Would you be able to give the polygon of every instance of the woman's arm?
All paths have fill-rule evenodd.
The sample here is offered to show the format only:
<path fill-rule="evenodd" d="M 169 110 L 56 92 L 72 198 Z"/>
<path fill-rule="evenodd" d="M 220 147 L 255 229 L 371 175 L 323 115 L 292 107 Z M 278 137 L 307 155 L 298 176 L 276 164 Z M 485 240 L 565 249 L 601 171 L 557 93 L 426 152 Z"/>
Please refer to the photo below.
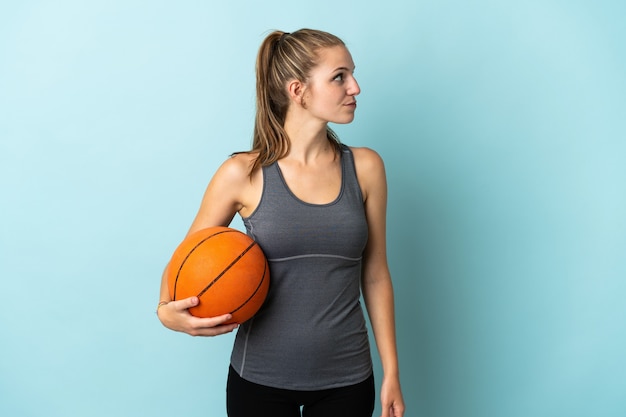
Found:
<path fill-rule="evenodd" d="M 386 220 L 387 188 L 385 171 L 383 161 L 376 152 L 366 148 L 355 148 L 353 151 L 358 178 L 363 194 L 365 208 L 369 231 L 369 236 L 364 255 L 362 279 L 362 291 L 384 372 L 381 391 L 382 417 L 403 417 L 405 407 L 400 387 L 398 359 L 396 344 L 393 288 L 386 255 Z"/>
<path fill-rule="evenodd" d="M 250 163 L 253 156 L 249 154 L 239 154 L 226 160 L 212 178 L 207 187 L 198 212 L 189 230 L 187 235 L 208 227 L 219 226 L 228 226 L 237 212 L 244 214 L 251 213 L 260 198 L 261 190 L 260 184 L 261 178 L 258 172 L 250 178 L 249 174 Z M 191 297 L 183 300 L 171 301 L 167 283 L 167 265 L 161 279 L 159 306 L 157 310 L 157 314 L 163 325 L 172 330 L 184 332 L 193 336 L 215 336 L 233 331 L 237 326 L 236 324 L 222 325 L 232 317 L 227 315 L 210 318 L 199 318 L 190 314 L 188 309 L 197 305 L 199 301 L 197 297 Z"/>

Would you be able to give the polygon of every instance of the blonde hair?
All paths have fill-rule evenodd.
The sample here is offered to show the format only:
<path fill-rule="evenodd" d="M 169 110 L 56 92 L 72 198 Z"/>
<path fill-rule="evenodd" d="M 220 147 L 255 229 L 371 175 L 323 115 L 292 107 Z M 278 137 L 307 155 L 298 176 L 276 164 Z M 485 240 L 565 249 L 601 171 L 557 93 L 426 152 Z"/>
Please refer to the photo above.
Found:
<path fill-rule="evenodd" d="M 290 102 L 286 86 L 288 81 L 296 79 L 303 82 L 307 81 L 313 68 L 318 64 L 318 53 L 320 49 L 336 46 L 345 46 L 344 42 L 336 36 L 323 31 L 308 29 L 301 29 L 292 33 L 277 31 L 270 33 L 261 44 L 256 61 L 256 112 L 252 151 L 258 153 L 251 168 L 251 173 L 261 166 L 270 165 L 286 155 L 289 151 L 290 141 L 284 129 L 285 116 Z M 327 137 L 338 152 L 340 148 L 338 136 L 327 126 Z"/>

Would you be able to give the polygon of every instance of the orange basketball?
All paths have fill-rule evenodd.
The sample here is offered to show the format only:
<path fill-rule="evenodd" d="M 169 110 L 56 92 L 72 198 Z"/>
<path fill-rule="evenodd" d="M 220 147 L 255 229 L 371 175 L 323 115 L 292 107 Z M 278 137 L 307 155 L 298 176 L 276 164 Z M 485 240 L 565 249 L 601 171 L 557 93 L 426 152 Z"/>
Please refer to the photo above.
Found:
<path fill-rule="evenodd" d="M 173 301 L 195 296 L 199 297 L 200 303 L 188 311 L 196 317 L 213 317 L 229 313 L 234 317 L 227 323 L 242 323 L 249 319 L 258 311 L 265 299 L 269 288 L 269 269 L 267 261 L 259 245 L 246 234 L 228 227 L 212 227 L 195 232 L 187 236 L 174 252 L 168 268 L 168 288 Z"/>

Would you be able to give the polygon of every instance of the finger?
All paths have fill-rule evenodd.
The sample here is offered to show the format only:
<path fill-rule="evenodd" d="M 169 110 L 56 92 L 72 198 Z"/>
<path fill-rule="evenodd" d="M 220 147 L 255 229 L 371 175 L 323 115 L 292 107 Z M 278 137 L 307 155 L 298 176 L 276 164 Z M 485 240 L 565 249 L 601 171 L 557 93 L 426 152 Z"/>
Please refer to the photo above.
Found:
<path fill-rule="evenodd" d="M 198 327 L 199 328 L 203 327 L 207 328 L 214 327 L 222 325 L 233 318 L 231 314 L 225 314 L 220 316 L 204 318 L 193 317 L 193 322 L 194 327 Z"/>
<path fill-rule="evenodd" d="M 381 412 L 382 412 L 381 417 L 396 417 L 396 411 L 392 401 L 391 405 L 390 403 L 384 402 L 382 403 Z"/>
<path fill-rule="evenodd" d="M 188 333 L 193 336 L 216 336 L 232 332 L 234 330 L 238 327 L 238 324 L 229 324 L 225 325 L 211 327 L 197 328 L 190 331 Z"/>
<path fill-rule="evenodd" d="M 193 296 L 193 297 L 186 298 L 181 300 L 173 301 L 172 301 L 168 304 L 171 304 L 175 309 L 180 311 L 189 309 L 198 305 L 199 301 L 198 297 Z"/>
<path fill-rule="evenodd" d="M 394 417 L 402 417 L 404 414 L 404 410 L 403 406 L 397 406 L 393 405 L 391 408 L 391 416 Z"/>

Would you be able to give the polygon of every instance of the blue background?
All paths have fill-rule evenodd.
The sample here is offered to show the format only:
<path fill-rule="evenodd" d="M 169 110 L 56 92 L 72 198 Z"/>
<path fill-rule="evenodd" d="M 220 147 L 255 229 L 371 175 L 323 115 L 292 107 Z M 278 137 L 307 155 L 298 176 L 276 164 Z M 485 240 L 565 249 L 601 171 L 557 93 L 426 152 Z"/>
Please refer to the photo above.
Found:
<path fill-rule="evenodd" d="M 3 2 L 0 8 L 0 266 L 2 297 L 0 304 L 0 416 L 225 416 L 224 387 L 232 335 L 209 339 L 193 338 L 164 329 L 154 315 L 162 268 L 189 226 L 206 185 L 216 168 L 233 151 L 249 149 L 254 113 L 254 57 L 263 38 L 270 29 L 320 28 L 342 36 L 353 54 L 362 91 L 354 124 L 335 127 L 345 144 L 375 148 L 386 161 L 389 186 L 389 258 L 396 289 L 398 344 L 408 416 L 449 417 L 626 416 L 626 29 L 626 3 L 615 1 L 389 1 L 381 2 L 286 1 L 242 2 L 101 0 Z"/>

